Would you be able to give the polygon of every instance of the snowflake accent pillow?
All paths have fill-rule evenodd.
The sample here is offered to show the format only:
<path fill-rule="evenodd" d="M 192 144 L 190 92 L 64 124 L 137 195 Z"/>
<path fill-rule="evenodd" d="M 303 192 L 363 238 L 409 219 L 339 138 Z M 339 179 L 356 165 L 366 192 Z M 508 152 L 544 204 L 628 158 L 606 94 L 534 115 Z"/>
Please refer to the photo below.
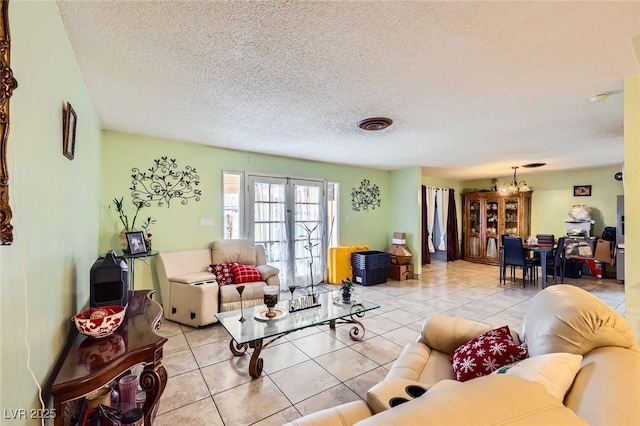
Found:
<path fill-rule="evenodd" d="M 508 326 L 504 326 L 485 333 L 458 347 L 450 356 L 453 370 L 458 381 L 464 381 L 490 374 L 495 370 L 505 365 L 518 361 L 527 357 L 527 349 L 525 344 L 517 345 L 511 336 Z"/>
<path fill-rule="evenodd" d="M 216 275 L 216 279 L 217 283 L 221 286 L 228 284 L 233 284 L 233 275 L 229 264 L 211 264 L 208 268 L 209 272 L 211 272 Z"/>

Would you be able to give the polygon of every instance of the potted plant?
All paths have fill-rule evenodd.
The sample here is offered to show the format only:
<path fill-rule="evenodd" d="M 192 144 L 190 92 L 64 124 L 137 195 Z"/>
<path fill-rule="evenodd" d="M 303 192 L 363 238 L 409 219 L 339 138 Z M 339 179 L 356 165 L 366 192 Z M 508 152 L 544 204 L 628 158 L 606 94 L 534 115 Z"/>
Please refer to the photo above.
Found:
<path fill-rule="evenodd" d="M 143 223 L 141 226 L 144 231 L 146 238 L 145 237 L 145 242 L 147 249 L 147 250 L 151 250 L 151 239 L 152 235 L 150 232 L 150 226 L 156 223 L 156 220 L 151 218 L 152 217 L 147 217 L 147 218 Z"/>
<path fill-rule="evenodd" d="M 136 231 L 135 224 L 139 211 L 144 207 L 144 203 L 141 201 L 133 201 L 135 208 L 135 212 L 132 220 L 130 224 L 129 218 L 125 212 L 123 197 L 119 198 L 121 199 L 114 198 L 111 203 L 114 207 L 119 216 L 119 219 L 124 227 L 121 231 L 119 237 L 120 245 L 124 251 L 128 251 L 128 244 L 126 238 L 126 233 L 129 232 Z"/>
<path fill-rule="evenodd" d="M 347 278 L 347 279 L 343 280 L 340 289 L 341 289 L 343 302 L 350 303 L 351 301 L 351 295 L 353 291 L 354 284 L 351 280 Z"/>
<path fill-rule="evenodd" d="M 127 232 L 135 230 L 135 224 L 138 214 L 140 210 L 144 205 L 144 203 L 140 201 L 134 201 L 133 203 L 136 208 L 135 211 L 132 222 L 129 224 L 129 219 L 127 215 L 124 210 L 123 197 L 119 199 L 115 198 L 112 200 L 112 204 L 119 216 L 119 218 L 124 227 L 124 230 Z"/>

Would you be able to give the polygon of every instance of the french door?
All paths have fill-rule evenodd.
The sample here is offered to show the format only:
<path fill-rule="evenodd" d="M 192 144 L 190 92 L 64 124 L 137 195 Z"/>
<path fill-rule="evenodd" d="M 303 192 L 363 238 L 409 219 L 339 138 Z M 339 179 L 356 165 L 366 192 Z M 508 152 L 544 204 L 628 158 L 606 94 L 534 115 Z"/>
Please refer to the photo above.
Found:
<path fill-rule="evenodd" d="M 265 247 L 267 263 L 279 269 L 282 289 L 292 285 L 307 287 L 311 284 L 312 277 L 315 285 L 324 279 L 327 246 L 326 237 L 326 181 L 249 175 L 246 195 L 247 229 L 249 239 Z"/>

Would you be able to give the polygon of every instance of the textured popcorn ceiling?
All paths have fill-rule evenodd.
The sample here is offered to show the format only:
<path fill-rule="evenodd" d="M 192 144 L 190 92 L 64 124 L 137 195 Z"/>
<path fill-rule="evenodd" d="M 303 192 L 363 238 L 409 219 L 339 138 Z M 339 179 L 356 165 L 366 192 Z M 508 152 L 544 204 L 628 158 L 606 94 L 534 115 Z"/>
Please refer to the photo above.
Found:
<path fill-rule="evenodd" d="M 104 129 L 278 155 L 388 169 L 423 166 L 428 174 L 464 178 L 509 176 L 513 165 L 545 161 L 549 170 L 622 163 L 623 159 L 623 78 L 640 72 L 632 40 L 640 34 L 640 2 L 511 2 L 251 2 L 137 1 L 95 2 L 57 1 L 67 32 Z M 395 123 L 383 132 L 366 132 L 356 126 L 361 119 L 373 116 L 389 116 Z M 590 103 L 588 97 L 603 91 L 615 92 L 606 102 Z"/>

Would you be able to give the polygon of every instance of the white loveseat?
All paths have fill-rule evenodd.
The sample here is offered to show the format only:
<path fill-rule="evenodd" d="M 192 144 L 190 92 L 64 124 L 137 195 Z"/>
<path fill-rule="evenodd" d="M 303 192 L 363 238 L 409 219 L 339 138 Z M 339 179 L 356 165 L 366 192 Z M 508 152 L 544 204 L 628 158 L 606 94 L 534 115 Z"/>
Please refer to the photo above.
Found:
<path fill-rule="evenodd" d="M 267 285 L 279 286 L 278 269 L 266 264 L 264 247 L 247 240 L 219 240 L 212 243 L 209 249 L 188 250 L 159 253 L 156 264 L 165 318 L 190 326 L 197 327 L 217 322 L 216 313 L 240 308 L 240 297 L 234 284 L 219 286 L 215 275 L 207 270 L 210 264 L 230 264 L 235 262 L 256 267 L 262 276 L 262 281 L 243 283 L 245 287 L 242 297 L 244 307 L 254 306 L 263 303 L 263 287 Z"/>

